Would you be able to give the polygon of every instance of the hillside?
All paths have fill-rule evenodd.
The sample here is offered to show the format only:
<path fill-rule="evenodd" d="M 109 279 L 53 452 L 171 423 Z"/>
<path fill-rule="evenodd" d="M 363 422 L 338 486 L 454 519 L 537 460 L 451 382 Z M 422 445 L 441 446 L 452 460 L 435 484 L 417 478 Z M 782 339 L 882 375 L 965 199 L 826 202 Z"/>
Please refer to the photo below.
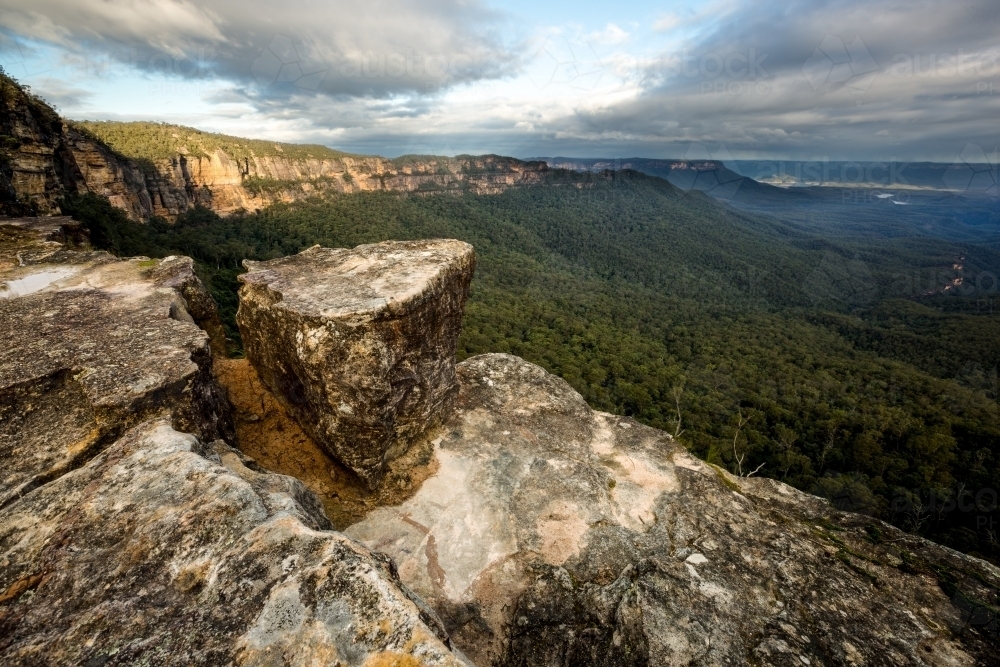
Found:
<path fill-rule="evenodd" d="M 193 128 L 163 123 L 140 122 L 90 121 L 72 121 L 74 127 L 93 136 L 127 158 L 152 163 L 159 160 L 169 160 L 181 155 L 196 157 L 208 157 L 217 152 L 224 152 L 231 158 L 238 161 L 251 157 L 283 157 L 291 160 L 338 159 L 350 154 L 319 145 L 294 144 L 263 141 L 201 131 Z"/>
<path fill-rule="evenodd" d="M 555 169 L 597 172 L 608 169 L 631 170 L 665 179 L 683 190 L 699 190 L 739 208 L 783 220 L 806 233 L 844 238 L 929 237 L 982 244 L 996 243 L 1000 237 L 1000 210 L 996 205 L 995 171 L 985 166 L 980 179 L 963 190 L 960 179 L 970 174 L 955 165 L 937 163 L 819 162 L 794 163 L 736 160 L 732 161 L 640 158 L 598 159 L 556 157 L 539 159 Z"/>

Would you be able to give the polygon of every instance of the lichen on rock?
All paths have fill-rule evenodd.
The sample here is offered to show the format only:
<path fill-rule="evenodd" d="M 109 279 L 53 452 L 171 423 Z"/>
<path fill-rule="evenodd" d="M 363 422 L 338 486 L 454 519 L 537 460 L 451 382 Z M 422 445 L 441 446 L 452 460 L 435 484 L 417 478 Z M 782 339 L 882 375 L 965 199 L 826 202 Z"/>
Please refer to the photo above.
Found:
<path fill-rule="evenodd" d="M 265 384 L 281 399 L 306 431 L 318 444 L 362 478 L 369 487 L 378 487 L 389 464 L 446 417 L 459 391 L 455 375 L 455 350 L 475 262 L 472 246 L 452 239 L 363 245 L 351 250 L 314 247 L 295 256 L 264 262 L 246 262 L 248 273 L 241 276 L 240 307 L 237 318 L 247 355 Z"/>

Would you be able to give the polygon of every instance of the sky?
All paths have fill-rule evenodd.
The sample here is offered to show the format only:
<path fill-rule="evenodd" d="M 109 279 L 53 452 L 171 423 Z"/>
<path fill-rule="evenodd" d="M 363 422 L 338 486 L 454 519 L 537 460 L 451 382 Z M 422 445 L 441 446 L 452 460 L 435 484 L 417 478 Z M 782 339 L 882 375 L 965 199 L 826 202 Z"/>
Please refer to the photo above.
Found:
<path fill-rule="evenodd" d="M 1000 0 L 953 1 L 903 0 L 724 0 L 610 3 L 577 1 L 397 0 L 0 0 L 0 66 L 72 119 L 157 120 L 231 134 L 282 141 L 320 143 L 348 151 L 381 155 L 495 153 L 524 157 L 543 156 L 823 160 L 956 160 L 961 155 L 983 155 L 995 165 L 1000 126 Z"/>

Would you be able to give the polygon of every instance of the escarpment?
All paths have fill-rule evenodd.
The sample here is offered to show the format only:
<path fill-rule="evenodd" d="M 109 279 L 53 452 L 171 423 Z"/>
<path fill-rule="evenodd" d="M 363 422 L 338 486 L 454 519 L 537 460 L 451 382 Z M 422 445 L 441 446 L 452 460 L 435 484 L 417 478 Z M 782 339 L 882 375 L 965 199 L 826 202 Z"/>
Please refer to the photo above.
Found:
<path fill-rule="evenodd" d="M 66 121 L 52 108 L 0 72 L 0 215 L 59 214 L 59 200 L 67 195 L 90 192 L 105 197 L 136 221 L 156 216 L 171 219 L 199 205 L 223 215 L 239 210 L 255 211 L 277 202 L 291 202 L 322 194 L 379 190 L 405 192 L 442 192 L 469 191 L 481 194 L 498 193 L 512 187 L 542 182 L 549 167 L 543 162 L 527 162 L 493 155 L 454 157 L 422 156 L 399 160 L 340 153 L 319 147 L 316 155 L 285 155 L 281 144 L 226 138 L 259 147 L 236 151 L 219 148 L 199 149 L 193 140 L 198 132 L 189 128 L 176 128 L 170 139 L 178 145 L 166 155 L 151 159 L 116 150 L 84 125 Z"/>
<path fill-rule="evenodd" d="M 266 471 L 238 449 L 225 396 L 212 373 L 212 309 L 186 258 L 120 260 L 71 245 L 81 232 L 57 220 L 0 221 L 0 427 L 0 655 L 6 664 L 489 665 L 995 665 L 1000 651 L 997 568 L 862 516 L 834 511 L 826 502 L 771 480 L 739 478 L 694 458 L 667 434 L 619 416 L 594 411 L 566 382 L 515 356 L 488 353 L 454 365 L 455 340 L 474 262 L 472 248 L 454 241 L 391 243 L 341 250 L 315 248 L 284 260 L 253 264 L 244 279 L 240 324 L 262 381 L 308 434 L 373 487 L 396 481 L 384 469 L 413 459 L 397 456 L 405 448 L 424 447 L 431 462 L 407 496 L 392 496 L 337 533 L 313 493 L 294 478 Z"/>

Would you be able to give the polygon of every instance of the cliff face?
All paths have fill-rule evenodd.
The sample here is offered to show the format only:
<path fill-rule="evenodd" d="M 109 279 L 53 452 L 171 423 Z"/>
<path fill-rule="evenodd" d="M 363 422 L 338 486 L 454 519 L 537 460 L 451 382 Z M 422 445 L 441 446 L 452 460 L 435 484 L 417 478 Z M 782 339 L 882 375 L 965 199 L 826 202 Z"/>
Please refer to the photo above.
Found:
<path fill-rule="evenodd" d="M 146 217 L 155 210 L 144 176 L 135 164 L 116 155 L 112 150 L 66 124 L 51 107 L 28 93 L 9 79 L 0 75 L 0 214 L 58 213 L 58 200 L 69 193 L 93 192 L 106 196 L 115 205 L 125 210 L 135 219 Z"/>
<path fill-rule="evenodd" d="M 254 211 L 277 202 L 291 202 L 324 193 L 384 190 L 405 192 L 470 191 L 481 194 L 497 193 L 511 187 L 541 182 L 548 168 L 542 162 L 527 162 L 496 156 L 410 159 L 401 164 L 381 157 L 349 156 L 321 159 L 269 155 L 233 157 L 219 149 L 200 156 L 181 151 L 169 158 L 140 161 L 121 156 L 84 129 L 62 120 L 52 108 L 0 74 L 0 214 L 58 214 L 58 199 L 68 193 L 92 192 L 106 197 L 137 221 L 156 215 L 170 219 L 199 204 L 224 215 L 240 209 Z"/>
<path fill-rule="evenodd" d="M 348 157 L 329 159 L 297 159 L 266 156 L 235 160 L 221 150 L 206 156 L 177 156 L 171 159 L 154 161 L 155 171 L 146 173 L 145 186 L 151 205 L 150 213 L 170 218 L 199 203 L 223 215 L 241 209 L 253 211 L 278 202 L 290 202 L 325 193 L 370 191 L 431 192 L 467 190 L 480 194 L 495 194 L 511 187 L 541 182 L 545 175 L 545 165 L 495 156 L 460 158 L 429 158 L 402 166 L 382 157 Z"/>

